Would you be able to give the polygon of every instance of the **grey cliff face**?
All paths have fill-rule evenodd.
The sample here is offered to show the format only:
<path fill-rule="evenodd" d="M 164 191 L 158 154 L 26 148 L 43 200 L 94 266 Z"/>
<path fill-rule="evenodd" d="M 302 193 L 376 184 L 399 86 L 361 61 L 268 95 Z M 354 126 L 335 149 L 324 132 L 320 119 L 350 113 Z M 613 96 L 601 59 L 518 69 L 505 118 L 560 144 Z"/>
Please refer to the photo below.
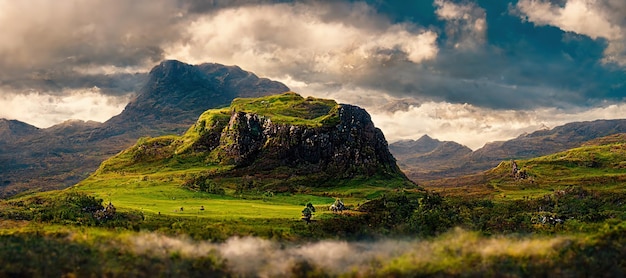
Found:
<path fill-rule="evenodd" d="M 342 104 L 338 110 L 339 121 L 336 125 L 317 127 L 273 123 L 270 119 L 256 114 L 240 112 L 233 112 L 229 122 L 223 125 L 217 125 L 201 137 L 198 143 L 202 142 L 202 146 L 196 146 L 195 150 L 220 150 L 219 160 L 223 163 L 234 164 L 238 167 L 253 167 L 258 170 L 270 170 L 277 167 L 286 166 L 302 174 L 309 174 L 319 172 L 342 178 L 347 178 L 359 175 L 371 176 L 377 174 L 402 174 L 389 151 L 387 143 L 381 130 L 375 127 L 369 115 L 365 110 L 355 106 Z"/>

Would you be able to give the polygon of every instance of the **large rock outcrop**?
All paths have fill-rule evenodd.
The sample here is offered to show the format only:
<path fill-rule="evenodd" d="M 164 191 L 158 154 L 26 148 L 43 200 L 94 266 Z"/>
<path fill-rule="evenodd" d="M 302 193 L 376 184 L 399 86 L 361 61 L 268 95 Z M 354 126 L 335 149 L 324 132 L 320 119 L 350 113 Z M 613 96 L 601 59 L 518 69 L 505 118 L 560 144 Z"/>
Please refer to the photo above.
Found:
<path fill-rule="evenodd" d="M 268 118 L 258 114 L 242 112 L 234 112 L 227 125 L 221 133 L 219 142 L 214 141 L 207 141 L 218 145 L 207 145 L 206 149 L 220 149 L 223 154 L 217 159 L 222 163 L 233 163 L 239 167 L 246 167 L 258 170 L 269 170 L 281 166 L 287 166 L 304 173 L 324 172 L 333 176 L 348 177 L 359 175 L 373 175 L 377 173 L 397 174 L 401 173 L 396 165 L 395 160 L 388 150 L 388 145 L 381 130 L 375 127 L 366 111 L 356 106 L 342 104 L 337 107 L 338 124 L 332 125 L 326 125 L 319 127 L 310 127 L 301 125 L 274 123 Z"/>
<path fill-rule="evenodd" d="M 274 179 L 278 176 L 293 178 L 300 177 L 310 184 L 312 180 L 321 185 L 328 184 L 339 179 L 350 179 L 356 177 L 382 177 L 397 178 L 408 181 L 397 165 L 395 159 L 389 151 L 387 142 L 381 130 L 375 127 L 368 113 L 363 109 L 352 105 L 338 104 L 334 101 L 314 98 L 304 98 L 292 92 L 283 94 L 253 99 L 235 99 L 229 108 L 207 110 L 183 136 L 175 137 L 145 138 L 135 146 L 103 164 L 99 172 L 116 171 L 123 171 L 128 168 L 137 168 L 137 163 L 146 163 L 151 165 L 160 160 L 196 161 L 200 159 L 211 169 L 223 169 L 213 173 L 219 176 L 259 176 Z"/>

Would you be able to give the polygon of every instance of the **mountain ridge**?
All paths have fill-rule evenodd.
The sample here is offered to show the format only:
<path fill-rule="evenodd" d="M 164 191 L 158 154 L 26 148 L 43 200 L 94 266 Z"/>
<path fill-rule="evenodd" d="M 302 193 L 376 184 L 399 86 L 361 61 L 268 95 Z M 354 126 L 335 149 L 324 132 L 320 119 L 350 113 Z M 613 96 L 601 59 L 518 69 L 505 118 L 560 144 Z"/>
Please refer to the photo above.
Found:
<path fill-rule="evenodd" d="M 481 172 L 496 166 L 502 161 L 513 159 L 522 159 L 536 157 L 562 151 L 579 146 L 586 141 L 614 134 L 626 133 L 626 119 L 617 119 L 613 120 L 602 120 L 575 122 L 565 124 L 548 130 L 542 129 L 531 133 L 523 134 L 510 140 L 504 141 L 489 142 L 482 147 L 472 152 L 458 154 L 455 149 L 448 154 L 448 164 L 443 160 L 438 160 L 443 163 L 440 168 L 431 169 L 424 167 L 429 165 L 428 156 L 422 159 L 410 160 L 411 155 L 416 156 L 416 154 L 406 154 L 397 156 L 399 164 L 407 173 L 410 178 L 418 182 L 443 178 L 457 177 Z M 395 155 L 396 143 L 392 143 L 390 148 Z"/>
<path fill-rule="evenodd" d="M 390 144 L 390 150 L 397 160 L 402 170 L 406 172 L 408 176 L 416 180 L 428 179 L 432 173 L 440 173 L 454 167 L 454 163 L 450 162 L 461 160 L 473 151 L 465 146 L 452 141 L 442 141 L 434 139 L 427 135 L 424 135 L 417 140 L 408 140 L 397 142 Z"/>

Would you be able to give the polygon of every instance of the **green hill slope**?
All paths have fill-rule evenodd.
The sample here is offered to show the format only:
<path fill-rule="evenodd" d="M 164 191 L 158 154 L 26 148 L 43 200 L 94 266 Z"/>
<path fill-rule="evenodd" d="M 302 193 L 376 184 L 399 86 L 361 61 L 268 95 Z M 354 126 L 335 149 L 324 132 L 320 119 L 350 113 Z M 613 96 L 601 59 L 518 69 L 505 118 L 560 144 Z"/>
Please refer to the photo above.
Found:
<path fill-rule="evenodd" d="M 573 187 L 580 187 L 590 190 L 602 192 L 626 191 L 626 134 L 617 134 L 600 138 L 584 143 L 580 147 L 574 148 L 561 152 L 532 159 L 503 161 L 497 167 L 479 174 L 466 176 L 458 178 L 443 179 L 422 184 L 427 188 L 447 191 L 447 194 L 461 195 L 472 194 L 493 196 L 497 198 L 505 198 L 514 199 L 539 197 Z M 518 174 L 514 174 L 513 163 L 517 164 Z"/>
<path fill-rule="evenodd" d="M 503 182 L 508 185 L 535 183 L 538 187 L 546 187 L 579 185 L 594 186 L 600 188 L 613 184 L 620 183 L 626 180 L 626 141 L 610 142 L 601 142 L 600 144 L 587 144 L 580 147 L 557 153 L 532 159 L 525 160 L 521 160 L 517 162 L 519 168 L 527 172 L 528 179 L 512 179 L 510 174 L 508 179 L 504 179 Z M 491 172 L 502 174 L 506 172 L 511 172 L 512 166 L 511 162 L 503 162 Z"/>
<path fill-rule="evenodd" d="M 119 207 L 149 212 L 182 215 L 207 215 L 213 217 L 229 217 L 298 218 L 303 205 L 307 203 L 328 206 L 337 198 L 342 198 L 353 206 L 397 188 L 416 187 L 398 168 L 381 131 L 374 127 L 367 113 L 358 107 L 338 104 L 332 100 L 305 98 L 293 93 L 265 97 L 234 100 L 230 107 L 205 111 L 183 135 L 141 139 L 132 147 L 105 161 L 94 174 L 70 190 L 85 192 L 114 203 Z"/>

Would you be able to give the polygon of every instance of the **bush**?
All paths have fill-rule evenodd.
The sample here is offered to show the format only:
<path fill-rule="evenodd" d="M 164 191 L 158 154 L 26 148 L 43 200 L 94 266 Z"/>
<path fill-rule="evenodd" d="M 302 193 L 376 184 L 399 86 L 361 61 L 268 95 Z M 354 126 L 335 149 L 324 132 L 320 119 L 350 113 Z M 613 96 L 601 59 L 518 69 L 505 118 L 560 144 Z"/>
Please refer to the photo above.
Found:
<path fill-rule="evenodd" d="M 201 175 L 195 175 L 188 179 L 184 181 L 183 186 L 188 187 L 188 188 L 205 192 L 212 194 L 223 195 L 225 194 L 225 189 L 221 186 L 213 181 L 206 175 L 199 174 Z"/>

